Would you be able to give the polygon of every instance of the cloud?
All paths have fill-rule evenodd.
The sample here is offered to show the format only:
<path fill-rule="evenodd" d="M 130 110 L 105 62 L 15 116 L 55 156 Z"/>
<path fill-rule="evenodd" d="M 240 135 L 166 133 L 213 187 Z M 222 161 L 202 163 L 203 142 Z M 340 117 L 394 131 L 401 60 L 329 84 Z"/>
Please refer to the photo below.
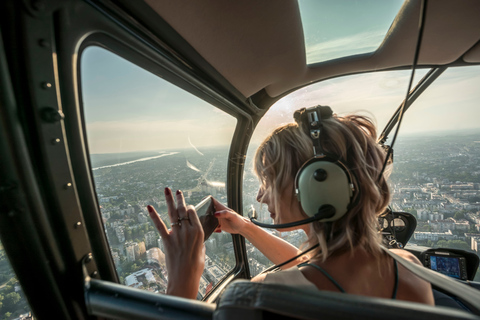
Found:
<path fill-rule="evenodd" d="M 252 142 L 258 143 L 262 140 L 275 128 L 284 123 L 293 122 L 293 112 L 300 108 L 313 106 L 318 104 L 331 106 L 336 114 L 360 113 L 372 117 L 377 126 L 379 133 L 405 98 L 410 75 L 410 71 L 385 71 L 366 74 L 354 75 L 329 80 L 303 88 L 283 98 L 273 105 L 257 126 Z M 433 83 L 410 108 L 406 114 L 400 131 L 402 135 L 422 132 L 446 130 L 453 130 L 461 128 L 478 128 L 478 109 L 477 102 L 479 98 L 480 77 L 478 73 L 479 67 L 467 67 L 463 68 L 450 68 Z M 424 76 L 428 70 L 416 70 L 414 85 Z"/>
<path fill-rule="evenodd" d="M 311 64 L 317 62 L 325 61 L 351 55 L 356 54 L 367 53 L 375 51 L 382 42 L 386 33 L 380 30 L 376 30 L 374 31 L 364 32 L 349 36 L 318 43 L 317 39 L 307 39 L 306 48 L 307 64 Z"/>

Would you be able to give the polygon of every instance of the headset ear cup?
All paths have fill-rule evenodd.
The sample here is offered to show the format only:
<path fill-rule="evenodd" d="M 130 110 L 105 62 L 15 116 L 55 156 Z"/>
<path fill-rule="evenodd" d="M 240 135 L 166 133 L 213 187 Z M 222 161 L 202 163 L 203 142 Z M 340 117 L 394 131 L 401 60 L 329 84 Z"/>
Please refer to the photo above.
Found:
<path fill-rule="evenodd" d="M 352 195 L 351 182 L 344 166 L 328 160 L 325 158 L 313 158 L 302 166 L 297 174 L 295 182 L 297 197 L 304 212 L 311 218 L 318 213 L 321 207 L 330 206 L 335 208 L 335 215 L 319 220 L 323 222 L 335 221 L 341 218 L 348 210 Z"/>

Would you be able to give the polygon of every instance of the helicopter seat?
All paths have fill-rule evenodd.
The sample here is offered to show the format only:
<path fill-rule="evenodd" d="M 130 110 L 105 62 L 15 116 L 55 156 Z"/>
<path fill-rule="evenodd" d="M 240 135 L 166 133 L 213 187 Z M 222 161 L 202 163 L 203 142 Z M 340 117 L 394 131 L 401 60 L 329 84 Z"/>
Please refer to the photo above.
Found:
<path fill-rule="evenodd" d="M 480 318 L 470 313 L 454 309 L 396 300 L 376 298 L 325 291 L 320 291 L 307 290 L 294 287 L 271 284 L 256 283 L 244 280 L 237 280 L 226 288 L 218 302 L 213 318 L 217 320 L 231 320 L 250 319 L 254 320 L 273 319 L 365 319 L 393 320 L 400 319 L 417 320 L 430 318 L 439 319 L 480 319 Z"/>

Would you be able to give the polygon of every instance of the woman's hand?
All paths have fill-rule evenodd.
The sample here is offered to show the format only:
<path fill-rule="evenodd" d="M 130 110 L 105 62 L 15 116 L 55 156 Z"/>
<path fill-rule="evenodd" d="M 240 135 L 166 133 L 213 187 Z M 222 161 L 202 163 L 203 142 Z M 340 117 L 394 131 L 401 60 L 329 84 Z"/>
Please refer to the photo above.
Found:
<path fill-rule="evenodd" d="M 248 218 L 241 216 L 235 212 L 214 199 L 214 204 L 216 209 L 215 216 L 219 221 L 219 225 L 216 230 L 216 232 L 224 231 L 235 234 L 240 234 L 246 238 L 253 245 L 258 249 L 271 261 L 275 264 L 279 264 L 299 254 L 300 250 L 284 240 L 275 236 L 261 228 L 253 224 Z M 303 262 L 300 258 L 286 265 L 281 268 L 285 269 Z"/>
<path fill-rule="evenodd" d="M 215 231 L 215 232 L 219 232 L 224 231 L 233 234 L 240 234 L 244 236 L 246 235 L 244 233 L 251 223 L 249 219 L 240 215 L 231 209 L 225 206 L 215 199 L 213 199 L 216 211 L 214 215 L 219 221 L 219 225 Z"/>
<path fill-rule="evenodd" d="M 198 217 L 193 206 L 186 206 L 183 195 L 181 191 L 176 191 L 176 205 L 174 200 L 174 196 L 169 188 L 165 188 L 165 196 L 168 209 L 168 213 L 171 223 L 171 230 L 168 230 L 165 224 L 151 205 L 147 207 L 150 215 L 163 240 L 168 277 L 167 294 L 194 299 L 197 297 L 200 279 L 204 269 L 205 259 L 205 248 L 203 244 L 204 233 Z"/>

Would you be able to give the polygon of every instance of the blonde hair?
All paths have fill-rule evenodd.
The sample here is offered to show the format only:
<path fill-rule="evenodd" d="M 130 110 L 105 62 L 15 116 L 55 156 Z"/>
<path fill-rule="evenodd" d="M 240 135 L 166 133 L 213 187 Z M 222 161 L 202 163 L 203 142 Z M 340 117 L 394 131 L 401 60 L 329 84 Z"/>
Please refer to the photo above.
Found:
<path fill-rule="evenodd" d="M 378 216 L 384 212 L 390 200 L 390 193 L 387 183 L 385 174 L 379 179 L 385 157 L 385 152 L 376 142 L 376 129 L 371 120 L 366 117 L 357 115 L 349 115 L 342 117 L 334 115 L 330 118 L 322 121 L 321 145 L 325 153 L 336 156 L 341 162 L 345 164 L 353 176 L 355 191 L 351 203 L 355 204 L 342 218 L 332 223 L 328 244 L 325 225 L 320 222 L 313 222 L 309 240 L 311 245 L 319 243 L 319 249 L 313 253 L 324 261 L 328 256 L 352 250 L 357 246 L 361 246 L 368 252 L 375 256 L 381 256 L 381 236 L 378 231 Z M 281 195 L 289 191 L 293 197 L 295 192 L 294 181 L 297 172 L 306 161 L 313 157 L 313 145 L 311 139 L 295 122 L 278 127 L 263 141 L 257 150 L 254 161 L 254 170 L 266 190 L 272 197 L 277 213 Z"/>

